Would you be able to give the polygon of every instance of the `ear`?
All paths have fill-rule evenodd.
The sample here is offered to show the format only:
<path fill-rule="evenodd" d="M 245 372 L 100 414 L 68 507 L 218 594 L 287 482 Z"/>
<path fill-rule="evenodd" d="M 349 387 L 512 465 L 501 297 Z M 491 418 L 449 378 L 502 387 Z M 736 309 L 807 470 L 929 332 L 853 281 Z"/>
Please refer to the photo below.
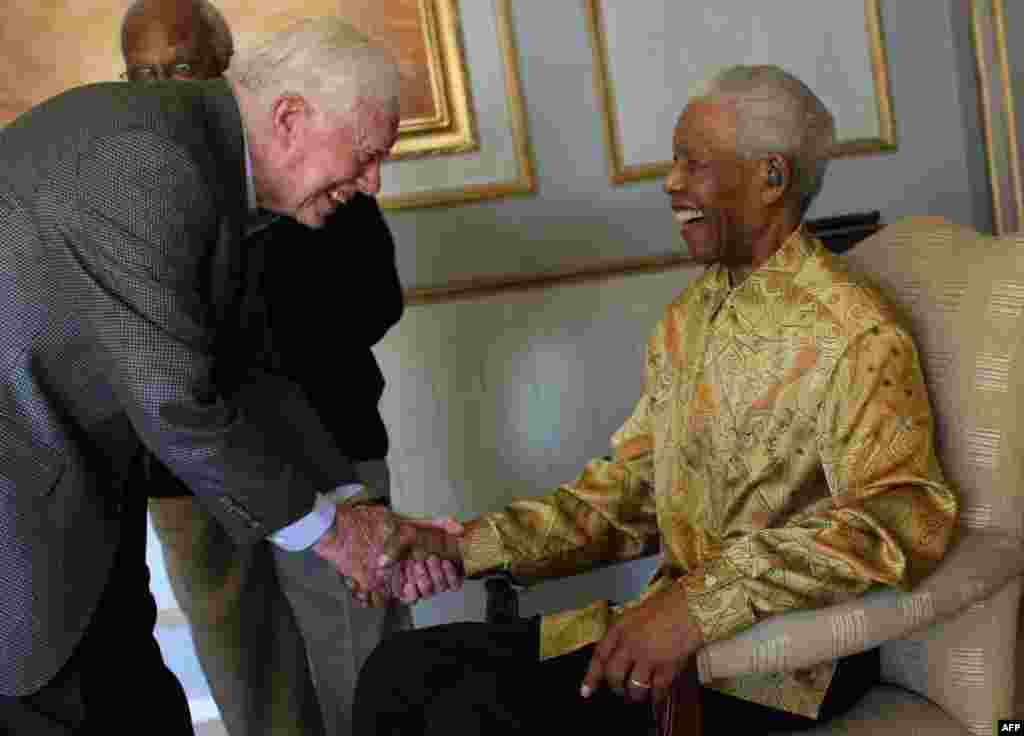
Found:
<path fill-rule="evenodd" d="M 785 156 L 774 154 L 759 160 L 759 173 L 763 184 L 762 191 L 762 200 L 765 205 L 774 204 L 784 197 L 789 190 L 792 179 L 792 169 Z"/>
<path fill-rule="evenodd" d="M 311 110 L 305 99 L 301 95 L 287 94 L 275 98 L 271 105 L 271 127 L 273 137 L 287 149 L 292 147 L 301 137 L 305 131 Z"/>

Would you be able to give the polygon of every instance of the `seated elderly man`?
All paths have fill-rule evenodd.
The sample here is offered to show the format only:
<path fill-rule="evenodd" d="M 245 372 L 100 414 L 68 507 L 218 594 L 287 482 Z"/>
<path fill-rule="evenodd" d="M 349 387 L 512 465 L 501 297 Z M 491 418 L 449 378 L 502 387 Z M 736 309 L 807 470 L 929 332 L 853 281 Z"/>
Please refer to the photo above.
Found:
<path fill-rule="evenodd" d="M 682 112 L 673 137 L 674 164 L 663 185 L 692 257 L 708 267 L 666 310 L 646 345 L 643 392 L 633 413 L 613 437 L 614 459 L 591 461 L 574 482 L 466 523 L 464 535 L 445 552 L 462 562 L 467 577 L 501 569 L 530 578 L 562 576 L 648 552 L 661 543 L 661 566 L 640 597 L 619 608 L 600 601 L 583 609 L 510 624 L 460 623 L 400 634 L 377 649 L 362 671 L 356 695 L 355 724 L 358 734 L 559 732 L 570 728 L 592 733 L 642 728 L 674 683 L 688 683 L 709 730 L 743 717 L 767 728 L 808 728 L 850 708 L 878 676 L 877 650 L 802 671 L 696 685 L 692 656 L 703 644 L 733 636 L 771 615 L 834 604 L 881 584 L 908 590 L 935 568 L 945 553 L 957 513 L 957 498 L 944 479 L 934 452 L 932 414 L 914 343 L 880 293 L 852 275 L 800 223 L 821 185 L 834 135 L 833 116 L 802 82 L 776 67 L 732 67 L 719 74 Z"/>

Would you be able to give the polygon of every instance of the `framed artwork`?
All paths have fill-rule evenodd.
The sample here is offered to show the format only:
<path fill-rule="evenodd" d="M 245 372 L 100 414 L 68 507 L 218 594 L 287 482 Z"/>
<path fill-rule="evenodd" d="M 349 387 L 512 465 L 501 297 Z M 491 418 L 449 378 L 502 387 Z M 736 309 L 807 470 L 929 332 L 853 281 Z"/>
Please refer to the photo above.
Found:
<path fill-rule="evenodd" d="M 670 169 L 669 150 L 675 121 L 695 87 L 726 65 L 767 63 L 779 65 L 802 79 L 821 97 L 836 117 L 838 141 L 835 156 L 847 156 L 895 150 L 896 137 L 878 0 L 777 0 L 757 5 L 756 10 L 746 0 L 718 0 L 712 4 L 646 4 L 623 0 L 583 0 L 583 9 L 594 60 L 594 86 L 600 112 L 612 184 L 662 176 Z M 794 28 L 791 18 L 800 17 L 799 27 Z M 863 27 L 864 33 L 850 32 Z"/>
<path fill-rule="evenodd" d="M 535 188 L 509 0 L 462 3 L 457 0 L 282 0 L 269 6 L 245 0 L 214 0 L 232 30 L 236 48 L 250 46 L 302 17 L 339 15 L 392 49 L 402 71 L 400 138 L 386 164 L 381 205 L 389 209 L 456 204 L 532 192 Z M 86 4 L 57 0 L 45 3 L 19 3 L 9 7 L 0 30 L 0 126 L 36 104 L 76 85 L 117 80 L 123 69 L 120 45 L 120 24 L 130 0 L 99 0 Z M 466 32 L 465 18 L 472 20 L 472 39 Z"/>
<path fill-rule="evenodd" d="M 337 15 L 390 48 L 398 61 L 401 75 L 399 137 L 391 158 L 472 151 L 477 146 L 462 48 L 456 0 L 282 0 L 265 9 L 244 0 L 219 0 L 215 3 L 229 24 L 237 48 L 248 46 L 304 17 Z M 72 2 L 20 4 L 8 12 L 0 36 L 4 51 L 0 75 L 0 125 L 28 108 L 64 90 L 85 83 L 116 80 L 123 69 L 120 50 L 120 23 L 129 0 L 107 0 L 82 11 Z"/>
<path fill-rule="evenodd" d="M 1024 227 L 1024 187 L 1022 173 L 1020 139 L 1024 133 L 1015 103 L 1024 93 L 1024 62 L 1013 64 L 1012 58 L 1024 58 L 1020 52 L 1010 54 L 1010 28 L 1019 28 L 1024 19 L 1024 11 L 1015 0 L 969 0 L 969 15 L 978 86 L 982 136 L 984 141 L 986 164 L 992 201 L 994 230 L 996 235 L 1018 232 Z"/>
<path fill-rule="evenodd" d="M 244 48 L 304 17 L 337 15 L 390 49 L 398 62 L 401 77 L 399 138 L 391 153 L 391 159 L 472 151 L 477 146 L 461 38 L 457 0 L 281 0 L 265 8 L 245 0 L 215 0 L 235 36 L 236 48 Z"/>
<path fill-rule="evenodd" d="M 522 90 L 511 0 L 474 0 L 460 5 L 464 47 L 469 73 L 469 96 L 475 108 L 479 144 L 474 152 L 442 157 L 425 157 L 387 162 L 384 167 L 382 191 L 379 199 L 383 209 L 397 209 L 454 205 L 532 193 L 536 187 L 533 159 L 527 125 L 526 105 Z"/>

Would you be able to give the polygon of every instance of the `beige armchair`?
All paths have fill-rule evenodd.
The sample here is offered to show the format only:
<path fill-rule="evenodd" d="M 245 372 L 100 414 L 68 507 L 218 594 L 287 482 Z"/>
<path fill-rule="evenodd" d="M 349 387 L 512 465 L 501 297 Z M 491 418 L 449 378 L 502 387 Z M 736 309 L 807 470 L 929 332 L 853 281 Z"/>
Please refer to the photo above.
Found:
<path fill-rule="evenodd" d="M 1024 716 L 1014 705 L 1018 609 L 1024 560 L 1024 432 L 1017 431 L 1017 421 L 1024 423 L 1024 236 L 995 239 L 933 217 L 908 218 L 882 229 L 841 257 L 879 286 L 905 314 L 917 342 L 936 415 L 938 452 L 948 480 L 960 491 L 961 513 L 957 538 L 940 568 L 909 594 L 880 589 L 847 604 L 771 617 L 732 639 L 709 644 L 697 654 L 700 681 L 802 667 L 880 646 L 883 684 L 873 689 L 850 713 L 805 734 L 884 734 L 942 736 L 946 734 L 994 734 L 996 719 Z M 733 724 L 708 724 L 708 733 Z"/>
<path fill-rule="evenodd" d="M 865 240 L 843 256 L 851 268 L 869 276 L 902 310 L 913 327 L 936 415 L 938 452 L 948 479 L 960 491 L 961 511 L 958 538 L 941 567 L 910 594 L 881 590 L 840 606 L 789 614 L 764 621 L 735 638 L 710 645 L 698 653 L 700 680 L 803 666 L 881 645 L 883 681 L 850 714 L 810 732 L 825 734 L 994 734 L 997 718 L 1014 718 L 1015 653 L 1024 553 L 1024 434 L 1015 426 L 1024 416 L 1024 237 L 991 238 L 933 217 L 902 219 Z"/>

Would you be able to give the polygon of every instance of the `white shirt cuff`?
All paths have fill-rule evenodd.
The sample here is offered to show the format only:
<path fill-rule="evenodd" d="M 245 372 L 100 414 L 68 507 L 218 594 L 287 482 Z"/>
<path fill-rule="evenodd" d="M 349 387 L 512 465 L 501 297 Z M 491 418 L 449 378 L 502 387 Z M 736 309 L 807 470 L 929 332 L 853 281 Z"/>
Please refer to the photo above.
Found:
<path fill-rule="evenodd" d="M 280 548 L 289 551 L 301 551 L 312 547 L 327 531 L 334 524 L 336 504 L 362 491 L 364 487 L 357 483 L 340 486 L 328 494 L 318 494 L 313 510 L 305 516 L 269 536 L 270 541 Z"/>

